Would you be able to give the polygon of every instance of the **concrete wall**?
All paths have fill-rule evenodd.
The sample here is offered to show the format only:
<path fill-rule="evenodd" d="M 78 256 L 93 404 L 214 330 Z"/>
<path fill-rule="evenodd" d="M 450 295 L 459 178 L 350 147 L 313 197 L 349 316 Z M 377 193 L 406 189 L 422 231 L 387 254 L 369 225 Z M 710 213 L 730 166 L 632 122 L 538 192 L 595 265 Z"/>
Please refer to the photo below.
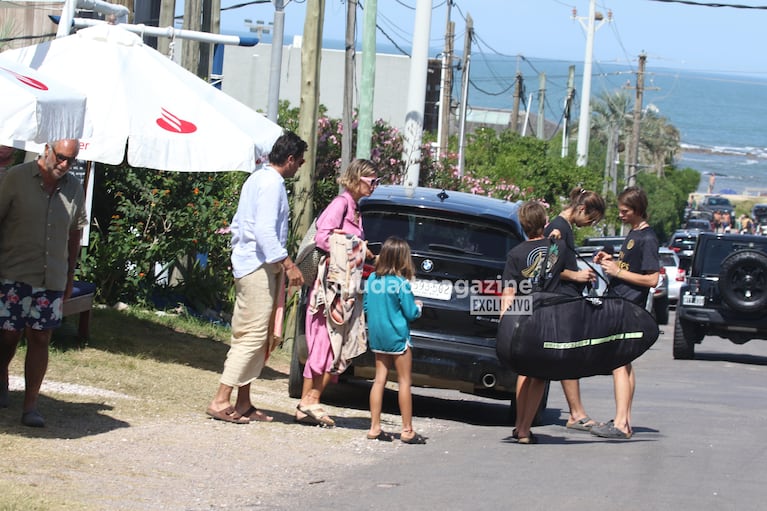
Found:
<path fill-rule="evenodd" d="M 259 44 L 254 47 L 227 46 L 224 55 L 222 90 L 236 99 L 254 109 L 265 112 L 267 108 L 271 51 L 271 44 Z M 402 128 L 405 122 L 410 64 L 410 59 L 406 56 L 379 54 L 377 58 L 374 99 L 374 120 L 383 119 L 396 128 Z M 329 117 L 342 118 L 344 77 L 344 54 L 342 50 L 322 49 L 320 83 L 320 103 L 327 107 Z M 293 107 L 298 107 L 300 102 L 301 68 L 301 47 L 293 45 L 283 47 L 280 92 L 280 100 L 288 100 Z M 354 85 L 354 105 L 359 105 L 359 85 L 361 81 L 361 68 L 362 54 L 357 52 Z"/>

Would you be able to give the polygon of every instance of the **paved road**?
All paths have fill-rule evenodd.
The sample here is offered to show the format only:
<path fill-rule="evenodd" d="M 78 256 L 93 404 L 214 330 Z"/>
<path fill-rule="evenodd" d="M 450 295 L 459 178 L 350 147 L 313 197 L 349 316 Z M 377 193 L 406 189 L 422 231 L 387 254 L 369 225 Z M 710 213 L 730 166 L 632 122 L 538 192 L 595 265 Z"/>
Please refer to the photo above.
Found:
<path fill-rule="evenodd" d="M 756 340 L 741 346 L 710 336 L 698 347 L 696 361 L 674 361 L 671 354 L 674 313 L 654 347 L 636 362 L 637 386 L 633 409 L 634 437 L 627 441 L 611 441 L 564 429 L 565 403 L 559 384 L 552 384 L 545 424 L 534 429 L 541 442 L 536 445 L 520 445 L 510 442 L 511 427 L 504 422 L 508 404 L 450 392 L 420 392 L 414 403 L 417 427 L 425 428 L 429 438 L 427 446 L 381 445 L 381 462 L 351 471 L 336 467 L 312 481 L 297 481 L 295 490 L 270 506 L 277 509 L 348 510 L 374 509 L 435 510 L 557 509 L 566 510 L 764 510 L 767 479 L 767 454 L 764 440 L 767 433 L 767 342 Z M 612 378 L 595 377 L 582 381 L 582 393 L 588 412 L 599 421 L 613 417 Z M 349 386 L 337 399 L 348 399 L 361 408 L 366 406 L 367 388 Z M 387 395 L 388 406 L 395 406 L 396 394 Z"/>

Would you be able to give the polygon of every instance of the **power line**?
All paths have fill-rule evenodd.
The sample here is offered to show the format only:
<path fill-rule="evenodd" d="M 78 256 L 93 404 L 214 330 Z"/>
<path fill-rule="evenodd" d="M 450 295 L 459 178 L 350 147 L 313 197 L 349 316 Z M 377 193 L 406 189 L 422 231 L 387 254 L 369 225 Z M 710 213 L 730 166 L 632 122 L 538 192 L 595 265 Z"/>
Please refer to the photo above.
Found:
<path fill-rule="evenodd" d="M 697 2 L 689 0 L 648 0 L 651 1 L 666 3 L 675 3 L 695 6 L 706 7 L 718 8 L 725 7 L 729 8 L 746 9 L 767 10 L 767 6 L 755 6 L 740 4 L 717 3 Z"/>

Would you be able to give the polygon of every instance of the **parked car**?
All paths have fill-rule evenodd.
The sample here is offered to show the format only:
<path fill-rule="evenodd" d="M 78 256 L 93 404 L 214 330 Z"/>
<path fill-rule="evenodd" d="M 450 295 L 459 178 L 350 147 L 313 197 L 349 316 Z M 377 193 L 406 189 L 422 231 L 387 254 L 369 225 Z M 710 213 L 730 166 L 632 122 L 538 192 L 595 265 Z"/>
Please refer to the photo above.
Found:
<path fill-rule="evenodd" d="M 673 355 L 675 359 L 694 359 L 695 345 L 701 343 L 707 335 L 714 335 L 728 339 L 737 344 L 742 344 L 753 339 L 767 339 L 767 238 L 762 236 L 721 233 L 702 233 L 699 237 L 687 278 L 680 291 L 681 295 L 677 306 L 673 345 Z"/>
<path fill-rule="evenodd" d="M 617 241 L 617 237 L 609 237 L 604 243 L 600 243 L 598 238 L 590 238 L 593 245 L 576 247 L 577 261 L 579 269 L 592 268 L 597 274 L 597 281 L 584 289 L 584 295 L 596 295 L 600 296 L 605 293 L 609 284 L 609 277 L 605 276 L 600 265 L 593 263 L 593 256 L 600 250 L 606 247 L 613 253 L 614 257 L 618 257 L 622 241 L 616 245 L 610 244 Z M 648 296 L 645 308 L 656 320 L 661 325 L 669 324 L 669 282 L 662 260 L 658 284 Z"/>
<path fill-rule="evenodd" d="M 767 204 L 757 204 L 753 206 L 751 213 L 751 217 L 754 222 L 754 233 L 756 234 L 767 235 Z"/>
<path fill-rule="evenodd" d="M 668 300 L 670 305 L 675 305 L 678 301 L 681 286 L 685 279 L 685 270 L 680 265 L 680 260 L 676 252 L 666 247 L 659 247 L 659 254 L 661 265 L 664 268 L 668 286 Z"/>
<path fill-rule="evenodd" d="M 368 246 L 376 254 L 387 237 L 397 235 L 409 242 L 416 271 L 412 289 L 417 298 L 423 301 L 422 316 L 410 325 L 413 354 L 412 378 L 414 385 L 451 389 L 511 401 L 511 418 L 515 415 L 515 388 L 517 375 L 497 358 L 495 346 L 499 317 L 498 310 L 478 310 L 472 297 L 486 297 L 488 305 L 499 301 L 502 275 L 508 251 L 526 238 L 517 219 L 517 205 L 506 201 L 465 193 L 425 188 L 407 189 L 400 186 L 379 186 L 371 196 L 361 200 L 360 205 Z M 301 396 L 303 367 L 307 354 L 304 329 L 306 289 L 298 310 L 297 326 L 289 379 L 289 394 L 296 399 Z M 354 359 L 343 376 L 372 379 L 375 372 L 374 354 L 368 352 Z M 476 287 L 477 294 L 467 292 L 472 285 Z M 541 404 L 541 411 L 545 408 L 547 392 Z M 366 267 L 365 277 L 373 268 Z"/>
<path fill-rule="evenodd" d="M 728 198 L 716 195 L 714 196 L 705 196 L 698 207 L 698 210 L 713 212 L 720 211 L 724 213 L 730 213 L 730 215 L 734 215 L 734 207 Z"/>
<path fill-rule="evenodd" d="M 684 226 L 686 230 L 690 230 L 695 229 L 701 231 L 714 231 L 713 227 L 710 221 L 706 219 L 702 218 L 691 218 L 686 221 Z"/>
<path fill-rule="evenodd" d="M 692 259 L 698 237 L 702 231 L 696 230 L 686 230 L 684 229 L 675 231 L 669 239 L 668 248 L 675 251 L 680 261 L 680 267 L 686 271 L 688 269 Z"/>

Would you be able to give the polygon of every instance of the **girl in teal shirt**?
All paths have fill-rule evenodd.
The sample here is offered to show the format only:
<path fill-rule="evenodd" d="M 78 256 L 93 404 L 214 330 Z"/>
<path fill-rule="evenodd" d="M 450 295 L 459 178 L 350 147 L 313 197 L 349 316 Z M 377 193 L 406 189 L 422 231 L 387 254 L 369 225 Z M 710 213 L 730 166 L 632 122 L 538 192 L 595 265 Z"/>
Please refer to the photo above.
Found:
<path fill-rule="evenodd" d="M 412 425 L 412 401 L 411 392 L 412 350 L 409 323 L 421 315 L 422 302 L 415 300 L 409 281 L 415 276 L 409 245 L 402 238 L 390 237 L 384 243 L 376 263 L 375 270 L 367 280 L 364 302 L 369 333 L 368 337 L 369 347 L 375 353 L 376 365 L 375 379 L 370 392 L 371 425 L 367 435 L 368 439 L 391 441 L 394 436 L 383 431 L 380 424 L 383 396 L 389 369 L 394 365 L 398 376 L 398 401 L 403 424 L 400 438 L 403 443 L 425 443 L 425 439 L 414 431 Z"/>

